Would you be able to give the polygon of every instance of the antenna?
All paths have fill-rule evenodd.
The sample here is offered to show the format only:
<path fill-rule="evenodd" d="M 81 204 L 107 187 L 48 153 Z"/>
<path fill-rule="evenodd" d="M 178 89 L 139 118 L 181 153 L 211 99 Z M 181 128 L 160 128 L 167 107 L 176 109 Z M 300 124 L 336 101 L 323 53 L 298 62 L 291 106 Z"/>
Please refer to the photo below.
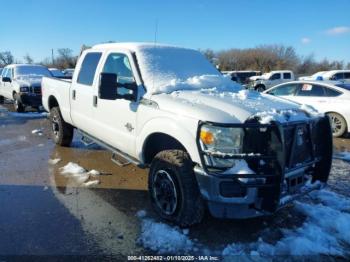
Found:
<path fill-rule="evenodd" d="M 155 22 L 155 26 L 154 41 L 154 45 L 155 47 L 157 43 L 158 31 L 158 18 L 156 18 Z"/>

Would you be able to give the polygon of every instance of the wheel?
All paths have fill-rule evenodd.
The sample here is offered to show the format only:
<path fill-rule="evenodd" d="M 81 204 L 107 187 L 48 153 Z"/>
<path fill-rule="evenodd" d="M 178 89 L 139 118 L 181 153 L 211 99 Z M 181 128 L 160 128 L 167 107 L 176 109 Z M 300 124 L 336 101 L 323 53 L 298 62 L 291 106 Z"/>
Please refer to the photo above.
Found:
<path fill-rule="evenodd" d="M 261 92 L 265 91 L 265 89 L 266 89 L 264 85 L 259 85 L 256 87 L 256 91 Z"/>
<path fill-rule="evenodd" d="M 18 96 L 15 94 L 13 99 L 14 109 L 15 111 L 19 113 L 23 113 L 25 111 L 25 107 L 19 100 Z"/>
<path fill-rule="evenodd" d="M 52 131 L 52 137 L 55 143 L 61 146 L 70 146 L 70 145 L 72 141 L 74 132 L 74 128 L 63 120 L 62 116 L 58 107 L 53 107 L 50 111 L 50 119 Z"/>
<path fill-rule="evenodd" d="M 201 222 L 204 214 L 204 202 L 201 196 L 193 170 L 193 164 L 186 152 L 179 150 L 165 150 L 157 154 L 152 162 L 149 176 L 148 185 L 152 206 L 161 217 L 166 220 L 174 223 L 182 227 L 186 227 Z"/>
<path fill-rule="evenodd" d="M 332 132 L 334 137 L 340 137 L 344 135 L 347 130 L 347 125 L 345 120 L 341 115 L 337 113 L 332 112 L 327 114 L 331 120 L 332 128 Z"/>
<path fill-rule="evenodd" d="M 0 96 L 0 104 L 4 104 L 4 97 L 2 96 Z"/>

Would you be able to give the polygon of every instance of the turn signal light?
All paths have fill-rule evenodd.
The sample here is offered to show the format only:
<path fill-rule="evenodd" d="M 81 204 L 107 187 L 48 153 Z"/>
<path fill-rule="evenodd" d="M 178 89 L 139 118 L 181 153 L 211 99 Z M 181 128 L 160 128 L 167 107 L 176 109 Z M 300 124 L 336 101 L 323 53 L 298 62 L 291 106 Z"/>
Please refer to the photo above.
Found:
<path fill-rule="evenodd" d="M 212 144 L 214 141 L 214 137 L 213 133 L 209 132 L 210 131 L 201 130 L 200 134 L 200 138 L 203 143 L 209 145 L 207 144 Z"/>

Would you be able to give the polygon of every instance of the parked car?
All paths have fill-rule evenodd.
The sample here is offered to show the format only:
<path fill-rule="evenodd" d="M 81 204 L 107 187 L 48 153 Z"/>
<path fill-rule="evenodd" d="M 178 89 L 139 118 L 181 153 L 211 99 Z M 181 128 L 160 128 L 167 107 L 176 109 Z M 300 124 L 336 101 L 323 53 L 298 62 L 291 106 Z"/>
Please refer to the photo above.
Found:
<path fill-rule="evenodd" d="M 234 81 L 243 85 L 247 85 L 249 82 L 249 78 L 253 76 L 260 76 L 262 72 L 258 71 L 223 71 L 221 72 L 225 75 L 229 75 L 232 81 Z"/>
<path fill-rule="evenodd" d="M 332 121 L 333 136 L 337 137 L 341 137 L 349 131 L 350 117 L 350 86 L 342 83 L 335 84 L 330 82 L 308 81 L 295 81 L 292 82 L 281 84 L 265 91 L 268 94 L 278 96 L 303 104 L 310 105 L 319 111 L 328 114 Z"/>
<path fill-rule="evenodd" d="M 322 80 L 341 81 L 350 83 L 350 70 L 332 70 L 330 71 L 321 71 L 316 73 L 311 76 L 309 76 L 299 77 L 299 80 L 318 80 L 322 81 Z"/>
<path fill-rule="evenodd" d="M 245 218 L 271 214 L 297 196 L 318 188 L 328 180 L 332 158 L 332 135 L 329 119 L 314 112 L 310 114 L 295 103 L 253 91 L 244 90 L 238 85 L 225 77 L 198 51 L 158 44 L 116 43 L 98 45 L 84 51 L 80 57 L 71 82 L 43 77 L 43 106 L 50 114 L 53 141 L 60 146 L 70 146 L 75 128 L 83 134 L 83 141 L 96 143 L 112 151 L 112 159 L 119 165 L 134 163 L 141 167 L 149 167 L 148 187 L 152 205 L 159 216 L 183 227 L 201 222 L 206 206 L 212 215 L 223 218 Z"/>
<path fill-rule="evenodd" d="M 41 81 L 43 76 L 52 77 L 52 75 L 48 68 L 40 65 L 26 64 L 13 64 L 5 67 L 2 72 L 1 76 L 0 85 L 0 102 L 3 102 L 4 98 L 11 99 L 14 103 L 14 107 L 15 111 L 20 112 L 24 112 L 27 105 L 38 109 L 42 105 L 41 92 Z"/>
<path fill-rule="evenodd" d="M 63 73 L 66 77 L 66 78 L 71 79 L 74 73 L 74 69 L 72 68 L 69 68 L 65 69 L 62 71 Z"/>
<path fill-rule="evenodd" d="M 250 81 L 249 85 L 248 85 L 250 89 L 253 89 L 258 91 L 261 92 L 269 88 L 282 83 L 284 82 L 288 82 L 294 80 L 294 74 L 292 71 L 288 70 L 281 70 L 277 71 L 272 71 L 268 73 L 266 73 L 260 76 L 254 76 L 250 77 Z"/>

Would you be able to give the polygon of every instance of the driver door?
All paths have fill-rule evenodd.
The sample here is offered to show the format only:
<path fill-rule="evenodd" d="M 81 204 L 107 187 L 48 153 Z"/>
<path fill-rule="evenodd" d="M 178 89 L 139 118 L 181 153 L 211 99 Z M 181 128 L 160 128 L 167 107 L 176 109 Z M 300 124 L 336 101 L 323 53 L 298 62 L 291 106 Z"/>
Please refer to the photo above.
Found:
<path fill-rule="evenodd" d="M 107 100 L 98 98 L 98 86 L 96 86 L 95 91 L 96 103 L 93 108 L 93 112 L 97 125 L 95 132 L 96 136 L 106 143 L 132 156 L 136 155 L 135 154 L 136 122 L 136 118 L 138 103 L 127 99 L 119 98 L 115 100 Z M 118 95 L 122 95 L 129 94 L 129 90 L 123 87 L 124 84 L 136 84 L 134 73 L 135 63 L 134 65 L 132 55 L 126 52 L 114 52 L 106 54 L 104 63 L 102 63 L 100 73 L 111 73 L 117 75 L 116 86 L 118 85 Z"/>

